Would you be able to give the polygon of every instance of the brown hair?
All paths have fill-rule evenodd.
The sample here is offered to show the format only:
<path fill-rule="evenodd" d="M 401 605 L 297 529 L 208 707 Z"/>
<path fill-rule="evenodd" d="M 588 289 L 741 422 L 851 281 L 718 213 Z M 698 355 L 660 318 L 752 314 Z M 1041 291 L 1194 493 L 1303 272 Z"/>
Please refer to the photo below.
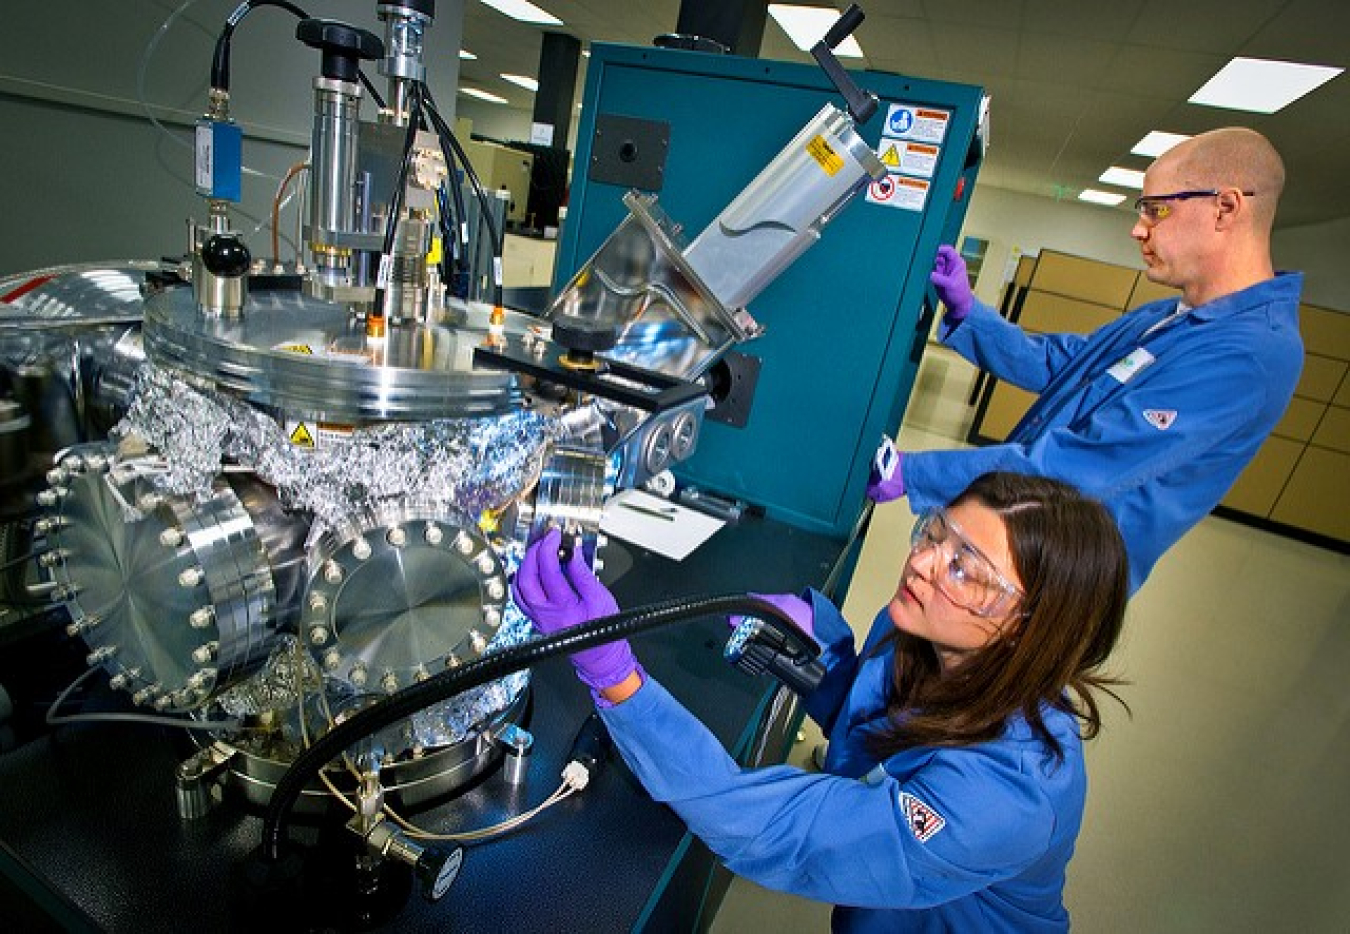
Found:
<path fill-rule="evenodd" d="M 882 643 L 896 646 L 889 708 L 890 728 L 876 735 L 872 751 L 884 757 L 913 746 L 964 746 L 995 739 L 1018 712 L 1058 760 L 1064 753 L 1043 722 L 1042 703 L 1072 713 L 1081 721 L 1083 738 L 1092 738 L 1100 731 L 1101 717 L 1095 694 L 1100 690 L 1121 701 L 1110 688 L 1121 682 L 1098 671 L 1115 645 L 1122 626 L 1128 593 L 1128 571 L 1125 547 L 1113 519 L 1103 506 L 1059 480 L 1008 473 L 989 473 L 975 480 L 953 503 L 978 502 L 999 514 L 1005 523 L 1014 566 L 1024 586 L 1020 625 L 1009 625 L 1003 634 L 942 676 L 933 646 L 925 640 L 897 632 Z"/>

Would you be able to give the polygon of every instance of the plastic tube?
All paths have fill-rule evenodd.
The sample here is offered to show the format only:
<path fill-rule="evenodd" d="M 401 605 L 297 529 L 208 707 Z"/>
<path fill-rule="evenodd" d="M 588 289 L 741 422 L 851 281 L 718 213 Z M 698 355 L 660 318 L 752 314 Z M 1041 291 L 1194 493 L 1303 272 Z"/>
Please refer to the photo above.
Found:
<path fill-rule="evenodd" d="M 323 767 L 353 744 L 429 706 L 552 657 L 575 652 L 671 624 L 709 616 L 737 614 L 752 615 L 775 627 L 789 639 L 800 640 L 801 634 L 789 616 L 770 602 L 743 594 L 697 598 L 683 598 L 626 611 L 482 657 L 458 668 L 447 670 L 389 696 L 350 717 L 317 740 L 298 757 L 276 785 L 265 813 L 261 849 L 263 859 L 274 863 L 282 858 L 288 815 L 304 788 L 317 776 Z M 820 649 L 811 639 L 802 640 L 805 654 L 814 657 Z"/>

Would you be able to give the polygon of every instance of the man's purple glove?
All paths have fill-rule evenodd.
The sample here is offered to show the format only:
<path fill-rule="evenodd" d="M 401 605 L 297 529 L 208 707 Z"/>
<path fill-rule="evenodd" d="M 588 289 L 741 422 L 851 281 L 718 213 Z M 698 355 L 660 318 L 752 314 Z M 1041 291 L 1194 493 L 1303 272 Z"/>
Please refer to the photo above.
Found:
<path fill-rule="evenodd" d="M 934 286 L 938 296 L 948 309 L 943 322 L 948 328 L 955 327 L 967 316 L 975 300 L 971 290 L 966 264 L 955 248 L 945 244 L 940 246 L 929 279 Z"/>
<path fill-rule="evenodd" d="M 551 635 L 596 619 L 618 613 L 618 605 L 612 595 L 587 566 L 580 549 L 573 549 L 570 560 L 564 567 L 559 556 L 561 534 L 555 527 L 529 547 L 512 582 L 512 590 L 516 603 L 544 635 Z M 570 657 L 580 679 L 596 692 L 620 683 L 640 667 L 626 639 L 576 652 Z"/>
<path fill-rule="evenodd" d="M 750 593 L 749 596 L 766 602 L 777 608 L 790 618 L 794 625 L 805 634 L 814 638 L 813 627 L 813 609 L 809 602 L 794 594 L 772 594 Z M 738 628 L 745 620 L 746 616 L 739 615 L 729 617 L 728 622 L 732 629 Z"/>
<path fill-rule="evenodd" d="M 901 465 L 904 455 L 896 449 L 889 438 L 884 437 L 873 459 L 865 495 L 874 502 L 882 503 L 903 497 L 906 493 Z"/>

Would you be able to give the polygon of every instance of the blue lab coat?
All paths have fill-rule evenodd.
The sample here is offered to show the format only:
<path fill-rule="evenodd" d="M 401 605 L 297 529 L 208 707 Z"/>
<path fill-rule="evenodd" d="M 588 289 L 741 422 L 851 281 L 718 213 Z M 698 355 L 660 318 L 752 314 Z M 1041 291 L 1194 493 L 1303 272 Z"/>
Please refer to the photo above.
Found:
<path fill-rule="evenodd" d="M 915 748 L 879 761 L 865 747 L 866 734 L 884 724 L 893 650 L 866 658 L 867 652 L 893 625 L 884 609 L 876 618 L 860 662 L 851 629 L 831 602 L 812 590 L 816 637 L 825 647 L 826 678 L 805 704 L 831 740 L 824 775 L 782 765 L 748 770 L 739 767 L 709 730 L 651 678 L 629 699 L 600 711 L 623 757 L 654 799 L 668 804 L 731 870 L 768 888 L 835 903 L 834 930 L 852 932 L 1060 932 L 1069 927 L 1062 899 L 1065 871 L 1080 826 L 1085 796 L 1084 762 L 1076 721 L 1047 705 L 1044 720 L 1065 751 L 1058 763 L 1020 717 L 1011 721 L 999 739 L 967 748 Z"/>
<path fill-rule="evenodd" d="M 1139 588 L 1162 553 L 1217 505 L 1283 414 L 1297 383 L 1304 356 L 1296 315 L 1303 274 L 1283 272 L 1274 278 L 1190 310 L 1176 322 L 1146 335 L 1177 308 L 1176 298 L 1146 304 L 1088 335 L 1026 333 L 978 301 L 966 319 L 944 335 L 944 342 L 970 361 L 1012 384 L 1040 395 L 1005 443 L 969 450 L 906 453 L 901 466 L 906 492 L 916 513 L 944 506 L 980 475 L 998 470 L 1064 479 L 1105 504 L 1118 523 L 1129 554 L 1132 592 Z"/>

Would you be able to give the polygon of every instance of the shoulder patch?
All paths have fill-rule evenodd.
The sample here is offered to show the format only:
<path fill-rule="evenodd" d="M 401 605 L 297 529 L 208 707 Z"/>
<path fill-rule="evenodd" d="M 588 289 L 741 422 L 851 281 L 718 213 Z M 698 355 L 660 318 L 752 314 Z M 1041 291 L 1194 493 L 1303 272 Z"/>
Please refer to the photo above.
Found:
<path fill-rule="evenodd" d="M 937 811 L 916 797 L 905 792 L 899 792 L 899 803 L 910 830 L 919 842 L 925 843 L 946 826 L 946 821 Z"/>
<path fill-rule="evenodd" d="M 1160 431 L 1166 431 L 1175 421 L 1178 414 L 1176 410 L 1160 410 L 1151 409 L 1143 411 L 1143 418 Z"/>

